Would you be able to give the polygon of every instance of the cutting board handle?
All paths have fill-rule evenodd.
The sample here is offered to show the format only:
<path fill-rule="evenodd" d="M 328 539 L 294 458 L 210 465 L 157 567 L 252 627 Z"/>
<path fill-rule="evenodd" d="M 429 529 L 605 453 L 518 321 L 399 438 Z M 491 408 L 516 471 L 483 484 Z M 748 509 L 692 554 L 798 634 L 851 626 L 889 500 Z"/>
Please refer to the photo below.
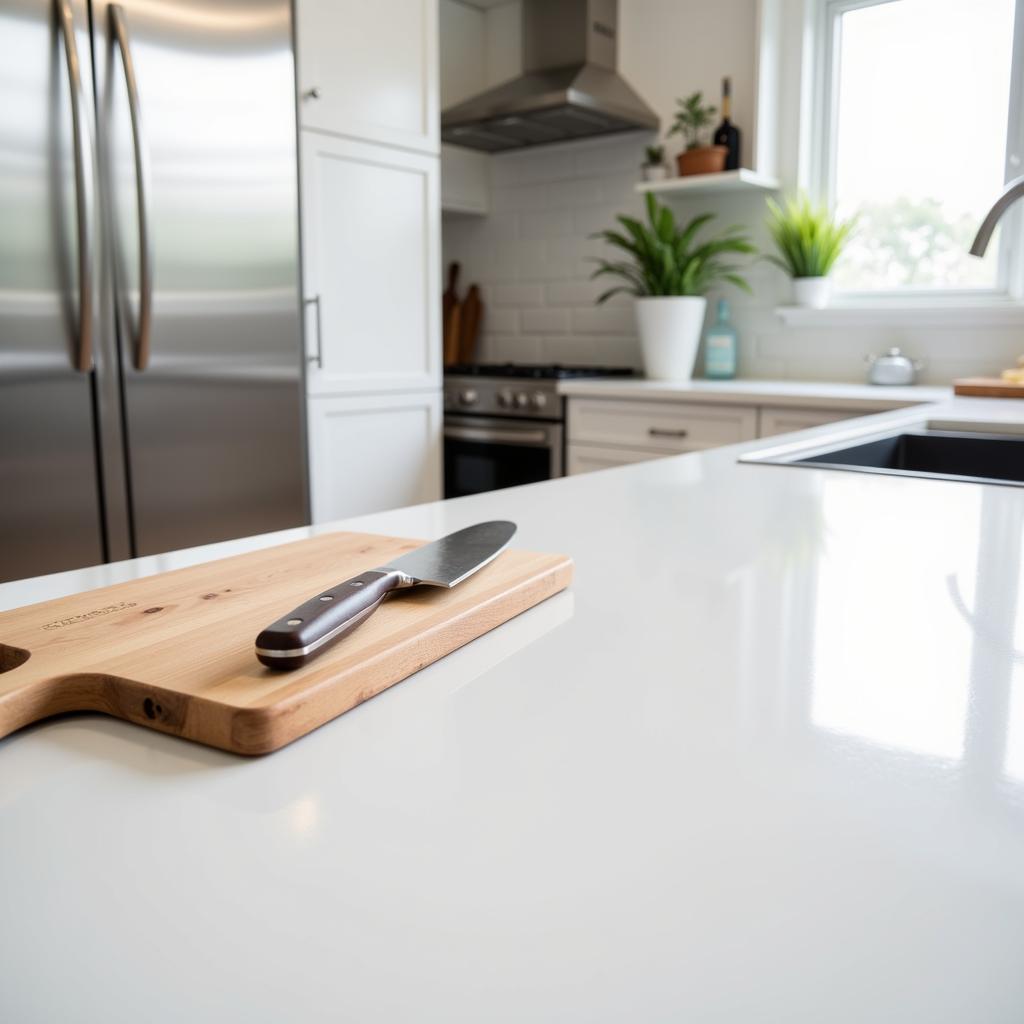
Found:
<path fill-rule="evenodd" d="M 189 706 L 189 700 L 181 694 L 141 682 L 99 672 L 82 672 L 53 676 L 34 664 L 29 651 L 0 643 L 0 740 L 22 728 L 59 714 L 86 711 L 100 712 L 173 734 L 182 733 Z"/>
<path fill-rule="evenodd" d="M 22 648 L 8 645 L 0 643 L 0 675 L 16 669 L 28 661 L 30 657 L 30 652 Z"/>
<path fill-rule="evenodd" d="M 457 282 L 460 270 L 460 263 L 456 261 L 452 261 L 449 266 L 447 287 L 447 291 L 454 297 L 457 285 Z"/>

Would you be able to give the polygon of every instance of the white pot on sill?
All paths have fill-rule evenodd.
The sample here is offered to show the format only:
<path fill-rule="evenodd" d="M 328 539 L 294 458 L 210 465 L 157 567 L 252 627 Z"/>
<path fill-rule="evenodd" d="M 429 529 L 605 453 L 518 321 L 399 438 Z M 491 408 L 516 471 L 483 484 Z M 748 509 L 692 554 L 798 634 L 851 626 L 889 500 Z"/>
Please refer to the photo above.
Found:
<path fill-rule="evenodd" d="M 827 307 L 831 293 L 831 279 L 825 275 L 815 277 L 799 277 L 793 279 L 793 297 L 795 306 L 819 309 Z"/>
<path fill-rule="evenodd" d="M 686 296 L 652 297 L 637 298 L 635 305 L 637 322 L 645 373 L 649 379 L 684 381 L 692 377 L 706 311 L 705 297 Z"/>

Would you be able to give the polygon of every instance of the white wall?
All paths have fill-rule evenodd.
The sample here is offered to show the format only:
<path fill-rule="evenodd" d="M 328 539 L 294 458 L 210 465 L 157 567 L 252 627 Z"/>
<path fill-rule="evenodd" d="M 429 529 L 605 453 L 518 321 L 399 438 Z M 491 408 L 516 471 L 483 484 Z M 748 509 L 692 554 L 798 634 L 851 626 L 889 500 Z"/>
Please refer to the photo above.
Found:
<path fill-rule="evenodd" d="M 744 166 L 751 166 L 750 146 L 754 121 L 756 0 L 619 0 L 619 70 L 660 117 L 663 133 L 668 129 L 679 98 L 701 89 L 706 99 L 720 106 L 722 76 L 732 77 L 732 120 L 744 130 L 742 160 Z M 678 134 L 666 143 L 672 155 L 682 148 Z"/>
<path fill-rule="evenodd" d="M 483 359 L 638 364 L 637 344 L 629 299 L 595 308 L 593 300 L 603 286 L 588 279 L 593 259 L 604 247 L 586 236 L 612 224 L 616 212 L 641 212 L 640 198 L 634 191 L 644 147 L 654 135 L 634 134 L 519 151 L 491 158 L 492 214 L 484 219 L 446 219 L 443 236 L 444 259 L 462 262 L 462 282 L 480 281 L 487 306 L 480 354 Z M 992 372 L 1015 362 L 1024 340 L 1015 328 L 911 327 L 799 329 L 784 327 L 773 309 L 789 300 L 789 281 L 769 264 L 760 263 L 747 275 L 756 292 L 753 297 L 728 289 L 741 339 L 740 372 L 743 376 L 806 379 L 862 380 L 865 355 L 896 344 L 927 361 L 922 380 L 943 384 L 958 375 Z M 666 130 L 677 98 L 698 89 L 717 98 L 722 74 L 734 77 L 734 120 L 744 132 L 744 163 L 751 163 L 756 71 L 756 0 L 620 0 L 619 70 L 658 113 Z M 518 2 L 478 13 L 486 84 L 507 78 L 519 59 Z M 769 245 L 763 229 L 763 196 L 743 195 L 715 201 L 693 200 L 672 203 L 680 219 L 713 209 L 719 228 L 743 222 L 763 247 Z M 467 43 L 441 34 L 442 64 L 461 59 L 453 47 Z M 464 6 L 456 0 L 442 0 L 442 5 Z M 442 106 L 455 100 L 442 94 Z"/>
<path fill-rule="evenodd" d="M 483 11 L 456 0 L 441 0 L 439 7 L 439 37 L 441 45 L 440 62 L 440 83 L 442 108 L 463 100 L 481 90 L 485 81 L 485 50 L 482 44 L 485 18 Z"/>

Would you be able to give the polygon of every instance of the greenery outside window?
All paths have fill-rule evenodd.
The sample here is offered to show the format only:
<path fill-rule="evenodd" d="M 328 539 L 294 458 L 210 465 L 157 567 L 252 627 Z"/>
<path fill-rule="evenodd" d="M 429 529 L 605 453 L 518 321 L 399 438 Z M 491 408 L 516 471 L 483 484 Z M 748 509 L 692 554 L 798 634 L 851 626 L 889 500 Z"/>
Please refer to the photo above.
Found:
<path fill-rule="evenodd" d="M 834 282 L 842 300 L 911 299 L 962 301 L 997 301 L 1021 295 L 1020 239 L 1024 221 L 1018 208 L 1005 218 L 983 261 L 967 254 L 975 231 L 1006 180 L 1024 174 L 1024 106 L 1021 101 L 1024 54 L 1024 0 L 819 0 L 817 110 L 811 168 L 812 184 L 844 216 L 859 212 L 859 231 L 834 268 Z"/>

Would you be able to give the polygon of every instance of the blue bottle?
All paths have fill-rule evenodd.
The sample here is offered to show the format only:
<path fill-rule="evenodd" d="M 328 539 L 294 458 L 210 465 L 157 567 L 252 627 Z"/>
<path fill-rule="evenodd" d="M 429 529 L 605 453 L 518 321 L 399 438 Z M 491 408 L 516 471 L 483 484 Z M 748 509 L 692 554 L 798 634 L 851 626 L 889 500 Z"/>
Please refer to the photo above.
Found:
<path fill-rule="evenodd" d="M 707 331 L 705 337 L 705 376 L 710 379 L 732 379 L 736 376 L 738 351 L 738 334 L 729 322 L 729 308 L 726 299 L 720 299 L 717 306 L 717 320 Z"/>

